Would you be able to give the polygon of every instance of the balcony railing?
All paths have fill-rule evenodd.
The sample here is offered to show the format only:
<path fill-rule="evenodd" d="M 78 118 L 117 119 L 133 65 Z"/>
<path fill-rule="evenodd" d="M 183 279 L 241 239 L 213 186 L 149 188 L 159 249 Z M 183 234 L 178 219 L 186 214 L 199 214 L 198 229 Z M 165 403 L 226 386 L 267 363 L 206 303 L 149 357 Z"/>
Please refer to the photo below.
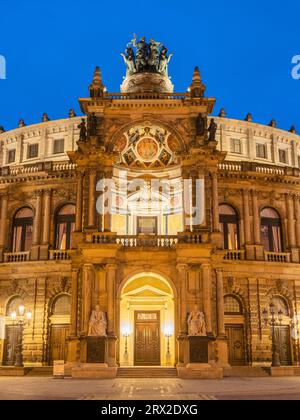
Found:
<path fill-rule="evenodd" d="M 224 260 L 239 261 L 244 260 L 245 258 L 245 251 L 243 250 L 227 250 L 226 252 L 225 250 Z"/>
<path fill-rule="evenodd" d="M 68 250 L 50 250 L 49 253 L 50 260 L 69 260 L 70 258 L 70 251 Z"/>
<path fill-rule="evenodd" d="M 265 261 L 272 262 L 285 263 L 289 263 L 290 261 L 290 253 L 276 252 L 269 252 L 265 251 Z"/>
<path fill-rule="evenodd" d="M 116 244 L 121 245 L 126 248 L 145 247 L 149 247 L 170 248 L 178 244 L 202 244 L 202 236 L 199 234 L 192 234 L 167 236 L 168 235 L 142 235 L 138 236 L 134 235 L 123 235 L 119 236 L 111 235 L 103 233 L 94 233 L 92 236 L 92 244 Z"/>
<path fill-rule="evenodd" d="M 30 251 L 25 251 L 27 252 L 16 252 L 4 253 L 4 262 L 9 263 L 15 262 L 13 263 L 20 262 L 25 262 L 30 260 Z"/>
<path fill-rule="evenodd" d="M 0 168 L 0 176 L 15 176 L 31 174 L 42 172 L 60 172 L 73 171 L 76 169 L 76 165 L 69 162 L 54 162 L 50 161 L 48 162 L 39 162 L 35 164 L 31 164 L 25 165 L 6 167 Z"/>

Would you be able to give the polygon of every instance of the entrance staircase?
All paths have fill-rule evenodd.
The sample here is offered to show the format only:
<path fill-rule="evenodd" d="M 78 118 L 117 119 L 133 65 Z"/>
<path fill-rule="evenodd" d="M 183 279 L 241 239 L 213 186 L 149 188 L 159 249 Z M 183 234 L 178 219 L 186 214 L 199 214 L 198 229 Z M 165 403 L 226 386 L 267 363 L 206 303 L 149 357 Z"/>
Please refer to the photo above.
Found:
<path fill-rule="evenodd" d="M 270 375 L 268 371 L 262 367 L 242 366 L 235 366 L 228 368 L 224 369 L 224 377 L 269 377 Z"/>
<path fill-rule="evenodd" d="M 178 375 L 176 368 L 160 367 L 150 367 L 148 366 L 146 367 L 126 367 L 118 368 L 117 375 L 118 378 L 176 378 Z"/>

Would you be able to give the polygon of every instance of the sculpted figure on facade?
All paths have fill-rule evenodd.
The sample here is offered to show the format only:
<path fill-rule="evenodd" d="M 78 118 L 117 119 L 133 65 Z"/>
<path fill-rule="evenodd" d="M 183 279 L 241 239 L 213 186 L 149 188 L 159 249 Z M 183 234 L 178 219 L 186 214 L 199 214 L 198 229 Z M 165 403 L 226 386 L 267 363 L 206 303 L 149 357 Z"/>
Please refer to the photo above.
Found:
<path fill-rule="evenodd" d="M 209 132 L 209 136 L 208 141 L 216 141 L 217 124 L 216 123 L 214 119 L 212 119 L 208 130 Z"/>
<path fill-rule="evenodd" d="M 106 316 L 104 312 L 100 310 L 100 309 L 99 305 L 96 305 L 90 316 L 88 332 L 88 336 L 98 336 L 98 337 L 102 336 L 106 336 L 107 322 Z"/>
<path fill-rule="evenodd" d="M 199 311 L 199 309 L 197 305 L 195 305 L 193 310 L 190 314 L 188 318 L 188 335 L 191 336 L 207 336 L 206 325 L 205 320 L 205 316 L 203 312 Z"/>
<path fill-rule="evenodd" d="M 167 48 L 163 44 L 152 39 L 147 43 L 145 37 L 141 37 L 138 41 L 135 33 L 133 38 L 127 45 L 126 52 L 121 54 L 124 59 L 127 69 L 126 76 L 130 76 L 138 72 L 152 72 L 159 73 L 164 76 L 168 77 L 168 64 L 173 54 L 167 55 Z"/>
<path fill-rule="evenodd" d="M 78 127 L 80 130 L 79 139 L 80 141 L 84 141 L 84 143 L 87 139 L 87 129 L 85 119 L 82 119 L 81 123 L 78 126 Z"/>

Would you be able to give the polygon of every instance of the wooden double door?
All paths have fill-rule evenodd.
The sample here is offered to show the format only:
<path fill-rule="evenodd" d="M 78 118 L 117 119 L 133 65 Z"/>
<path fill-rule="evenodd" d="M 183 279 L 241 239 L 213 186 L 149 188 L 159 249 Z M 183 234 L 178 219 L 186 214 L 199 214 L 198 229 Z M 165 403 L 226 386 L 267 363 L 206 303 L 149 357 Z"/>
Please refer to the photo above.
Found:
<path fill-rule="evenodd" d="M 245 365 L 246 358 L 245 355 L 245 344 L 244 329 L 244 325 L 226 325 L 226 333 L 228 340 L 228 356 L 229 362 L 231 366 L 241 366 Z"/>
<path fill-rule="evenodd" d="M 137 366 L 157 366 L 161 364 L 160 359 L 160 311 L 135 311 L 135 337 L 134 360 L 134 364 Z"/>
<path fill-rule="evenodd" d="M 21 344 L 22 342 L 22 328 L 19 326 L 6 326 L 5 331 L 4 353 L 3 356 L 3 364 L 7 366 L 14 366 L 16 361 L 17 346 Z"/>
<path fill-rule="evenodd" d="M 279 353 L 280 361 L 281 365 L 285 366 L 290 365 L 292 364 L 291 349 L 290 328 L 289 326 L 277 326 L 279 327 L 275 327 L 275 338 L 277 346 Z"/>
<path fill-rule="evenodd" d="M 69 336 L 70 326 L 65 324 L 60 324 L 56 325 L 52 325 L 51 328 L 50 351 L 50 365 L 53 365 L 53 360 L 67 360 L 67 348 L 68 344 L 67 339 Z"/>

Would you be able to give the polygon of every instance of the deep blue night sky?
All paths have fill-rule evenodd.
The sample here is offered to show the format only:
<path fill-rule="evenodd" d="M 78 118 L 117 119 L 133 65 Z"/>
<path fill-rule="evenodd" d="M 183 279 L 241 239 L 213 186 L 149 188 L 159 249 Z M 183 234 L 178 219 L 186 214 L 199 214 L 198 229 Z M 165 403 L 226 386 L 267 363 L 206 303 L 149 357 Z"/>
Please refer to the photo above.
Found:
<path fill-rule="evenodd" d="M 123 0 L 102 1 L 98 0 L 53 0 L 49 1 L 27 0 L 16 0 L 12 2 L 7 1 L 1 3 L 0 54 L 5 56 L 7 64 L 7 80 L 0 80 L 0 124 L 9 129 L 16 127 L 19 119 L 24 118 L 27 124 L 39 122 L 43 112 L 47 112 L 51 119 L 65 118 L 71 106 L 79 113 L 77 98 L 88 94 L 87 88 L 96 65 L 101 67 L 104 81 L 109 91 L 119 91 L 125 69 L 121 53 L 134 32 L 139 36 L 151 37 L 164 43 L 174 55 L 170 65 L 170 72 L 176 91 L 185 91 L 190 83 L 194 66 L 199 64 L 203 80 L 207 86 L 206 94 L 217 98 L 215 113 L 224 105 L 229 117 L 241 119 L 250 111 L 257 122 L 268 123 L 272 117 L 278 120 L 278 126 L 288 130 L 293 123 L 300 129 L 300 80 L 292 80 L 292 56 L 300 54 L 300 0 L 218 0 L 214 1 L 190 0 L 158 0 L 130 2 Z"/>

